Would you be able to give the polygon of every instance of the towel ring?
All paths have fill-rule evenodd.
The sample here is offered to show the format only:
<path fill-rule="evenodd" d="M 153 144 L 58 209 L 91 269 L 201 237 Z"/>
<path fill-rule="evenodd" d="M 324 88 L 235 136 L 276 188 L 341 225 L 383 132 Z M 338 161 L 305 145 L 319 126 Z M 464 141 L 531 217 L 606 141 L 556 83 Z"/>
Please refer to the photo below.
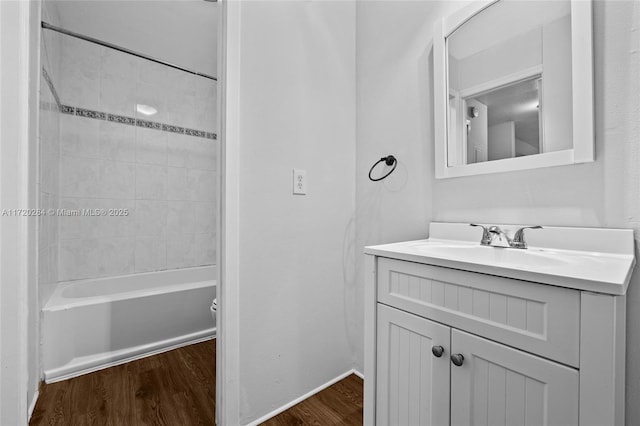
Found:
<path fill-rule="evenodd" d="M 371 168 L 369 172 L 369 179 L 372 181 L 379 181 L 384 179 L 390 175 L 396 168 L 397 164 L 397 160 L 393 155 L 389 155 L 387 156 L 382 158 L 375 163 Z M 388 166 L 393 166 L 391 170 L 383 176 L 379 178 L 372 178 L 371 174 L 375 167 L 382 162 L 386 162 L 384 163 Z"/>

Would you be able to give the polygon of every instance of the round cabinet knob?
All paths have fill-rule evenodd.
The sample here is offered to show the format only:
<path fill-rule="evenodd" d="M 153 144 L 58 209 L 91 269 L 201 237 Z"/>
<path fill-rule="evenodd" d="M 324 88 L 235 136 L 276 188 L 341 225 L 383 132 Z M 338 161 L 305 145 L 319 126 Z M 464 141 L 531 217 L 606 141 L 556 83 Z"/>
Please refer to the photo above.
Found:
<path fill-rule="evenodd" d="M 451 360 L 455 366 L 462 366 L 464 361 L 464 356 L 461 354 L 455 354 L 451 355 Z"/>
<path fill-rule="evenodd" d="M 439 358 L 440 357 L 442 356 L 444 352 L 444 348 L 441 346 L 433 346 L 432 348 L 432 352 L 434 356 Z"/>

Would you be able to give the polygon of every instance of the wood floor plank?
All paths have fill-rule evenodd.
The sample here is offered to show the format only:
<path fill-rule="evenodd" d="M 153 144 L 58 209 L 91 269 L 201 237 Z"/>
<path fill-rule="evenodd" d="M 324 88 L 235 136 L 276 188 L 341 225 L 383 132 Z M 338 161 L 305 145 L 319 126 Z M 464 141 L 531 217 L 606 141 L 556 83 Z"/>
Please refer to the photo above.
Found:
<path fill-rule="evenodd" d="M 363 382 L 361 378 L 353 374 L 338 382 L 263 423 L 262 426 L 316 425 L 323 426 L 343 425 L 347 426 L 363 424 Z"/>
<path fill-rule="evenodd" d="M 151 425 L 184 426 L 213 425 L 215 417 L 215 340 L 192 345 L 56 383 L 41 386 L 40 395 L 30 422 L 30 426 L 104 426 L 144 426 Z M 362 425 L 362 406 L 363 380 L 353 374 L 344 379 L 264 423 L 268 426 L 305 426 Z"/>
<path fill-rule="evenodd" d="M 30 425 L 72 426 L 103 425 L 109 426 L 180 425 L 213 425 L 215 416 L 215 340 L 181 348 L 53 384 L 43 385 L 31 420 Z"/>

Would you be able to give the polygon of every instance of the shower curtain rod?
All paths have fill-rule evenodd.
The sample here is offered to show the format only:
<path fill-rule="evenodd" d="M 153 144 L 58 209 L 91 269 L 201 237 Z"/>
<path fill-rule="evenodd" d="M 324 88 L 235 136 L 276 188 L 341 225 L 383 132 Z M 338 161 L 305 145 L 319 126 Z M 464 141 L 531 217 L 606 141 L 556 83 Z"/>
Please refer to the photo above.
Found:
<path fill-rule="evenodd" d="M 212 76 L 188 69 L 168 62 L 145 55 L 138 52 L 103 41 L 77 33 L 52 25 L 42 20 L 41 25 L 42 29 L 48 29 L 93 43 L 117 50 L 129 54 L 151 61 L 176 69 L 212 80 L 217 81 L 217 78 Z"/>

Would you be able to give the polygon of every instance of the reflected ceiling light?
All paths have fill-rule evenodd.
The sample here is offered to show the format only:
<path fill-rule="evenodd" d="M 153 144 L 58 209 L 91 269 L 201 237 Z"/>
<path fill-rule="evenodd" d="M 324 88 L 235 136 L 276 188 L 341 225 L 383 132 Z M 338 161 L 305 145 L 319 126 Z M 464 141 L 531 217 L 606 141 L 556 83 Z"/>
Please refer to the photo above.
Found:
<path fill-rule="evenodd" d="M 530 101 L 524 102 L 514 107 L 514 112 L 520 113 L 524 113 L 528 112 L 537 111 L 540 109 L 539 103 L 540 102 L 536 99 Z"/>
<path fill-rule="evenodd" d="M 136 106 L 137 112 L 149 116 L 156 114 L 158 111 L 154 107 L 147 105 L 141 104 L 137 104 Z"/>

